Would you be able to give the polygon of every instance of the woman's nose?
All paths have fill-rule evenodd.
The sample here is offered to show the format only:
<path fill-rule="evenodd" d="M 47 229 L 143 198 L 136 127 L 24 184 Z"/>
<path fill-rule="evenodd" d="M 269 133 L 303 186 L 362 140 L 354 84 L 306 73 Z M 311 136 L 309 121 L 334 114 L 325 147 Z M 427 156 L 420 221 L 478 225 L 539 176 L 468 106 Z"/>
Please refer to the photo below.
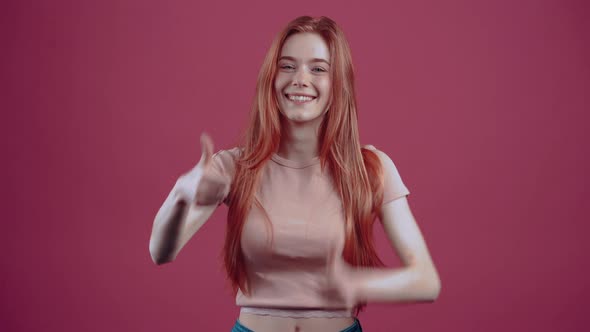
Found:
<path fill-rule="evenodd" d="M 307 75 L 304 68 L 301 68 L 297 70 L 294 75 L 292 84 L 296 86 L 306 86 L 309 84 Z"/>

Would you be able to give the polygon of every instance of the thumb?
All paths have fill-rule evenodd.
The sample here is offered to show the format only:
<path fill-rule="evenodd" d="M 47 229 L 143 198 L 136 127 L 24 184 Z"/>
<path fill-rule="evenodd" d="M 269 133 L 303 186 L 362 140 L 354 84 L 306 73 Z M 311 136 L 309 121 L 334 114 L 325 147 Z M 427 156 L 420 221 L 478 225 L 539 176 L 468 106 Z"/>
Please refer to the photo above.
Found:
<path fill-rule="evenodd" d="M 202 152 L 201 161 L 202 162 L 204 167 L 208 166 L 211 160 L 213 154 L 214 148 L 213 142 L 210 136 L 206 133 L 202 133 L 200 138 L 201 144 L 201 148 Z"/>

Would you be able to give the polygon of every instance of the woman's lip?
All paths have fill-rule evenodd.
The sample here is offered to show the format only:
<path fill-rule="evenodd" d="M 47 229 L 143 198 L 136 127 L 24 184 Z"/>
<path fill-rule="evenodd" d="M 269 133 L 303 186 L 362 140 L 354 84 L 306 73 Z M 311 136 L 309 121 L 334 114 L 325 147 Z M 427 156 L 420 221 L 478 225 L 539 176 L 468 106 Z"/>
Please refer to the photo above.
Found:
<path fill-rule="evenodd" d="M 312 99 L 307 101 L 302 101 L 292 100 L 289 98 L 289 94 L 284 94 L 285 98 L 290 102 L 294 103 L 295 104 L 303 104 L 312 102 L 318 98 L 314 96 L 309 96 L 313 98 Z"/>
<path fill-rule="evenodd" d="M 302 96 L 315 98 L 317 97 L 313 95 L 303 94 L 299 94 L 295 93 L 291 94 L 287 93 L 285 95 L 288 99 L 290 95 L 291 96 Z"/>

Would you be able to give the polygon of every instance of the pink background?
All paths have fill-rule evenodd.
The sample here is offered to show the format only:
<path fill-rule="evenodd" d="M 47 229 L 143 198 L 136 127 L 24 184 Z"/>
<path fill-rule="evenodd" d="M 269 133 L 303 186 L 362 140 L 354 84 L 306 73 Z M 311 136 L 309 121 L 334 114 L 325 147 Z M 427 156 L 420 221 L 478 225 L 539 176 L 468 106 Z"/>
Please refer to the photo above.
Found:
<path fill-rule="evenodd" d="M 409 200 L 442 279 L 442 293 L 433 304 L 371 304 L 359 318 L 366 331 L 579 331 L 589 324 L 587 300 L 590 296 L 588 245 L 590 60 L 588 9 L 584 1 L 407 1 L 388 2 L 355 1 L 345 6 L 338 1 L 257 2 L 135 1 L 36 1 L 29 5 L 14 1 L 3 4 L 0 16 L 1 56 L 2 210 L 0 296 L 0 331 L 229 331 L 239 313 L 224 283 L 219 257 L 227 208 L 223 205 L 171 264 L 155 266 L 147 248 L 154 216 L 177 178 L 200 159 L 199 135 L 204 129 L 212 135 L 217 149 L 232 147 L 245 124 L 259 67 L 273 37 L 289 20 L 303 14 L 330 16 L 342 26 L 351 44 L 357 75 L 362 144 L 372 144 L 391 155 L 411 193 Z M 399 261 L 378 226 L 379 250 L 388 264 L 399 267 Z"/>

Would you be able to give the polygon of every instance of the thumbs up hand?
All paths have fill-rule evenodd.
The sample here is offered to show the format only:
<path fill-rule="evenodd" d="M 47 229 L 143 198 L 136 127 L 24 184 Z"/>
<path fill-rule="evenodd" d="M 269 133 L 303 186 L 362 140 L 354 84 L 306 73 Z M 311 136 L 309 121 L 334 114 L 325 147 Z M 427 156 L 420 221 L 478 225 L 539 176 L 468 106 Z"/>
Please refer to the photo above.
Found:
<path fill-rule="evenodd" d="M 210 205 L 217 204 L 226 196 L 229 191 L 230 184 L 227 178 L 224 177 L 213 169 L 212 163 L 214 147 L 213 142 L 209 135 L 204 132 L 201 136 L 201 141 L 202 153 L 201 158 L 194 168 L 187 173 L 182 175 L 177 181 L 176 186 L 176 194 L 184 201 L 190 204 L 205 205 Z"/>

